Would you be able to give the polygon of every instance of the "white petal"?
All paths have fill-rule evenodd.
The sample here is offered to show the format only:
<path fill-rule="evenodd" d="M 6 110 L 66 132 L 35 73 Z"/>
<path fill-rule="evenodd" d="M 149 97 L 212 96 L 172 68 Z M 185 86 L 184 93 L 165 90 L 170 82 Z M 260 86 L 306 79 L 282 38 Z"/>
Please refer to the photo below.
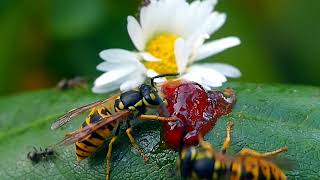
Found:
<path fill-rule="evenodd" d="M 227 80 L 225 76 L 219 72 L 212 69 L 206 68 L 202 68 L 202 70 L 201 70 L 205 80 L 208 82 L 212 82 L 213 84 L 226 82 Z"/>
<path fill-rule="evenodd" d="M 186 45 L 185 41 L 181 38 L 180 38 L 175 41 L 175 50 L 174 48 L 176 61 L 178 67 L 178 71 L 179 73 L 183 73 L 185 70 L 188 64 L 188 60 L 189 53 L 190 55 L 189 49 Z"/>
<path fill-rule="evenodd" d="M 133 17 L 132 16 L 128 16 L 127 21 L 128 21 L 127 28 L 129 35 L 133 43 L 138 50 L 141 51 L 145 48 L 145 44 L 146 40 L 140 25 L 137 20 Z"/>
<path fill-rule="evenodd" d="M 180 36 L 179 30 L 183 30 L 185 26 L 184 25 L 187 20 L 186 16 L 185 18 L 187 7 L 188 9 L 189 5 L 185 0 L 163 0 L 159 1 L 153 1 L 147 6 L 142 8 L 140 12 L 140 19 L 141 27 L 145 36 L 145 40 L 150 40 L 151 37 L 158 33 L 164 33 L 162 32 L 168 33 L 179 34 Z"/>
<path fill-rule="evenodd" d="M 95 85 L 92 89 L 93 92 L 96 93 L 106 93 L 119 89 L 120 85 L 120 82 L 118 81 L 114 81 L 114 82 L 101 86 L 97 86 Z"/>
<path fill-rule="evenodd" d="M 151 78 L 155 76 L 160 75 L 158 73 L 151 69 L 149 69 L 146 74 L 147 76 L 147 77 Z"/>
<path fill-rule="evenodd" d="M 207 32 L 202 30 L 205 29 L 206 25 L 205 27 L 206 22 L 213 10 L 213 8 L 216 2 L 215 0 L 207 0 L 205 1 L 193 1 L 188 7 L 184 9 L 184 12 L 178 12 L 182 14 L 181 15 L 180 20 L 181 18 L 183 23 L 184 21 L 183 28 L 183 29 L 182 33 L 184 38 L 186 39 L 190 36 L 191 36 L 195 33 L 199 35 L 200 34 L 206 33 Z"/>
<path fill-rule="evenodd" d="M 218 1 L 216 0 L 207 0 L 202 2 L 207 2 L 209 3 L 205 5 L 212 7 L 211 8 L 211 10 L 214 9 L 214 8 Z"/>
<path fill-rule="evenodd" d="M 147 52 L 141 52 L 143 53 L 138 53 L 143 57 L 141 58 L 145 61 L 154 62 L 158 62 L 162 60 L 158 58 L 157 58 L 151 54 Z"/>
<path fill-rule="evenodd" d="M 158 73 L 153 70 L 149 69 L 146 74 L 147 74 L 147 77 L 152 78 L 160 74 L 158 74 Z M 162 83 L 166 81 L 166 78 L 162 77 L 163 78 L 155 78 L 154 81 L 156 83 Z"/>
<path fill-rule="evenodd" d="M 217 40 L 212 41 L 208 43 L 206 43 L 199 48 L 196 54 L 196 56 L 195 60 L 198 61 L 206 58 L 213 55 L 221 52 L 229 48 L 236 46 L 240 44 L 240 39 L 236 37 L 226 37 L 228 38 L 224 38 Z"/>
<path fill-rule="evenodd" d="M 227 80 L 225 76 L 219 72 L 209 68 L 203 67 L 198 65 L 194 65 L 190 67 L 189 72 L 185 75 L 182 77 L 193 81 L 194 81 L 202 85 L 207 86 L 213 87 L 217 87 L 221 86 L 223 82 L 227 82 L 225 81 Z"/>
<path fill-rule="evenodd" d="M 207 63 L 205 64 L 199 64 L 199 66 L 203 66 L 204 67 L 213 69 L 219 72 L 227 77 L 235 78 L 239 78 L 241 75 L 241 73 L 239 69 L 231 65 L 222 63 Z"/>
<path fill-rule="evenodd" d="M 105 72 L 117 69 L 121 69 L 123 68 L 123 64 L 119 63 L 103 62 L 99 64 L 98 63 L 97 70 Z"/>
<path fill-rule="evenodd" d="M 226 19 L 226 15 L 223 13 L 213 12 L 209 17 L 206 22 L 205 25 L 205 32 L 211 35 L 212 34 L 214 33 L 225 23 Z"/>
<path fill-rule="evenodd" d="M 169 19 L 171 19 L 171 23 L 173 27 L 173 33 L 181 36 L 184 38 L 186 38 L 188 34 L 188 32 L 186 28 L 186 25 L 190 24 L 189 21 L 189 17 L 191 13 L 189 13 L 190 11 L 189 4 L 185 2 L 182 4 L 175 8 L 175 9 L 176 10 L 172 11 L 176 13 Z"/>
<path fill-rule="evenodd" d="M 211 90 L 211 87 L 204 84 L 202 84 L 202 87 L 206 90 Z M 219 86 L 218 86 L 216 87 L 221 87 Z"/>
<path fill-rule="evenodd" d="M 159 3 L 157 2 L 152 2 L 147 6 L 142 8 L 140 12 L 140 21 L 142 30 L 145 36 L 145 40 L 149 40 L 150 37 L 153 36 L 155 30 L 158 29 L 159 21 L 160 16 L 158 15 L 159 13 L 160 8 L 159 7 Z"/>
<path fill-rule="evenodd" d="M 131 72 L 132 73 L 135 69 L 136 68 L 125 68 L 123 69 L 117 69 L 107 72 L 103 74 L 95 80 L 94 85 L 97 86 L 102 86 L 111 83 L 120 79 L 126 76 L 130 77 L 129 76 Z"/>
<path fill-rule="evenodd" d="M 139 62 L 138 58 L 136 54 L 136 53 L 122 49 L 108 49 L 100 52 L 99 55 L 103 60 L 110 62 L 117 63 L 134 62 Z"/>
<path fill-rule="evenodd" d="M 138 87 L 145 81 L 145 76 L 141 75 L 140 75 L 136 77 L 128 80 L 122 83 L 120 87 L 121 92 L 122 91 L 126 91 L 137 88 Z"/>

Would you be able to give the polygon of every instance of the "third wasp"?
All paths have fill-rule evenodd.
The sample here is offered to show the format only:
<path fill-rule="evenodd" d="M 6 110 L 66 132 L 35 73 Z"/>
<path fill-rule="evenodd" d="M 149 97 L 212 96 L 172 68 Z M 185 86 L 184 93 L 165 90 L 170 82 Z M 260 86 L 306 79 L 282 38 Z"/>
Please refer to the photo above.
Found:
<path fill-rule="evenodd" d="M 230 144 L 231 131 L 234 123 L 229 122 L 227 126 L 227 133 L 221 152 L 215 151 L 211 144 L 203 140 L 202 136 L 199 136 L 200 147 L 198 148 L 193 146 L 188 148 L 183 149 L 177 161 L 177 166 L 182 177 L 186 179 L 190 179 L 194 180 L 199 179 L 220 179 L 227 180 L 225 179 L 236 180 L 287 180 L 286 176 L 282 170 L 274 163 L 270 161 L 270 158 L 280 153 L 289 150 L 286 146 L 271 152 L 261 153 L 247 148 L 242 150 L 238 155 L 232 156 L 227 156 L 226 152 Z"/>

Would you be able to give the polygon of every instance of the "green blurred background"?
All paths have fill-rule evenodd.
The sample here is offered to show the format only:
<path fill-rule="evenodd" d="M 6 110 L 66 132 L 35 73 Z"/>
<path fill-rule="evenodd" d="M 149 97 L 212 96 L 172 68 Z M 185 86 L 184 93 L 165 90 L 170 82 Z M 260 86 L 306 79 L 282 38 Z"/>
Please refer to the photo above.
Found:
<path fill-rule="evenodd" d="M 18 92 L 51 87 L 55 86 L 61 78 L 71 78 L 77 76 L 83 76 L 88 77 L 92 80 L 100 74 L 94 67 L 102 61 L 97 55 L 101 50 L 109 48 L 117 48 L 134 49 L 126 30 L 126 17 L 133 14 L 137 14 L 137 9 L 140 4 L 139 0 L 31 0 L 27 1 L 9 0 L 0 0 L 0 95 L 13 94 Z M 319 59 L 320 55 L 320 25 L 319 21 L 320 15 L 320 1 L 311 0 L 307 1 L 297 0 L 220 0 L 217 10 L 228 13 L 227 23 L 211 38 L 215 39 L 232 35 L 240 37 L 242 41 L 241 46 L 226 51 L 210 59 L 210 61 L 226 62 L 236 66 L 242 71 L 243 76 L 237 81 L 267 83 L 283 83 L 313 85 L 320 85 L 320 63 Z"/>

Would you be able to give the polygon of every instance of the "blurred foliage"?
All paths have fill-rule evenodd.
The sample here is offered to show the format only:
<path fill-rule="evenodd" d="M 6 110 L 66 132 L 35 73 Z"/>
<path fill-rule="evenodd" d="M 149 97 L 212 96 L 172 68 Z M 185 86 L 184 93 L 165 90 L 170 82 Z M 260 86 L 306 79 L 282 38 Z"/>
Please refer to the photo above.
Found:
<path fill-rule="evenodd" d="M 101 50 L 109 48 L 119 48 L 134 49 L 126 30 L 126 16 L 137 14 L 139 0 L 84 0 L 80 1 L 72 0 L 65 1 L 61 0 L 31 0 L 27 1 L 3 0 L 0 3 L 0 72 L 0 95 L 27 90 L 53 86 L 62 78 L 69 78 L 80 75 L 89 77 L 93 79 L 98 76 L 100 72 L 96 71 L 95 66 L 101 61 L 97 55 Z M 212 60 L 230 63 L 240 68 L 243 74 L 242 78 L 236 81 L 271 83 L 275 82 L 320 85 L 320 76 L 317 72 L 320 65 L 318 58 L 320 54 L 318 49 L 320 40 L 320 24 L 313 20 L 320 17 L 318 10 L 320 1 L 283 0 L 279 1 L 247 0 L 238 1 L 226 0 L 220 0 L 217 10 L 228 13 L 227 23 L 212 39 L 233 35 L 240 37 L 242 41 L 241 46 L 226 51 L 210 59 Z"/>

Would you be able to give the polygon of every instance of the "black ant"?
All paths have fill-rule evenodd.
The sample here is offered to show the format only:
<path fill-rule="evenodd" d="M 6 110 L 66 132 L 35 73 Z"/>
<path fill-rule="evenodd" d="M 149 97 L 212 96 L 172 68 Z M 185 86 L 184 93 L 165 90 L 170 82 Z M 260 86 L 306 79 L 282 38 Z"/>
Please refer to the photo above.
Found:
<path fill-rule="evenodd" d="M 35 163 L 37 163 L 42 160 L 55 155 L 56 154 L 53 149 L 48 148 L 42 149 L 40 146 L 39 151 L 38 151 L 36 147 L 33 147 L 34 150 L 29 152 L 28 151 L 27 158 L 30 160 Z"/>

